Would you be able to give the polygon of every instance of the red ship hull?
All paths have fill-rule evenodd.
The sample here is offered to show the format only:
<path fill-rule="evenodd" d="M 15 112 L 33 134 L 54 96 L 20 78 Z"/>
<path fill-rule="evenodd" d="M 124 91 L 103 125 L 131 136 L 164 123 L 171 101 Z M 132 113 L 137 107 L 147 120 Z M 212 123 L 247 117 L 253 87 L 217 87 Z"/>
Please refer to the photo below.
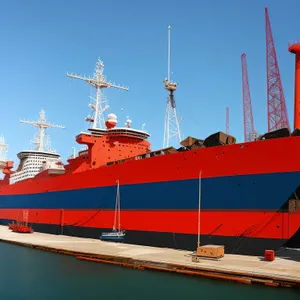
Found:
<path fill-rule="evenodd" d="M 285 212 L 241 212 L 231 211 L 211 212 L 203 211 L 201 215 L 201 243 L 205 244 L 209 243 L 225 245 L 226 253 L 238 253 L 263 255 L 263 249 L 277 249 L 290 239 L 291 233 L 295 233 L 300 227 L 300 211 L 294 214 Z M 122 211 L 122 227 L 126 227 L 126 242 L 154 246 L 194 250 L 197 242 L 197 212 L 177 211 L 161 211 L 157 212 L 149 211 Z M 29 214 L 29 221 L 34 224 L 35 231 L 93 238 L 98 238 L 100 232 L 111 228 L 114 215 L 114 211 L 92 210 L 40 210 L 30 209 Z M 5 221 L 12 219 L 20 210 L 4 210 L 3 215 Z"/>
<path fill-rule="evenodd" d="M 28 210 L 28 222 L 32 224 L 35 231 L 47 232 L 98 238 L 102 230 L 112 229 L 116 188 L 116 180 L 120 179 L 121 209 L 121 223 L 126 232 L 125 242 L 132 243 L 194 250 L 197 244 L 198 186 L 199 171 L 202 170 L 201 221 L 201 243 L 225 244 L 225 253 L 234 253 L 262 255 L 264 250 L 269 249 L 277 250 L 297 232 L 300 226 L 300 218 L 299 211 L 291 209 L 290 202 L 300 183 L 300 137 L 288 137 L 249 143 L 205 148 L 136 160 L 76 173 L 57 176 L 52 178 L 42 177 L 11 185 L 0 186 L 0 219 L 4 223 L 16 218 L 16 215 L 24 209 Z"/>

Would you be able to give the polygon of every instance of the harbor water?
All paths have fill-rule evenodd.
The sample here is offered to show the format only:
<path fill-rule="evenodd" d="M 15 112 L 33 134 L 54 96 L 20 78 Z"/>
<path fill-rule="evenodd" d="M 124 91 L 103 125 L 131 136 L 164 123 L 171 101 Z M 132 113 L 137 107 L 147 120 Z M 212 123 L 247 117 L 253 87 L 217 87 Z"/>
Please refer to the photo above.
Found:
<path fill-rule="evenodd" d="M 285 300 L 300 299 L 300 290 L 285 288 L 278 288 L 255 285 L 247 285 L 225 281 L 153 271 L 143 271 L 116 266 L 92 262 L 82 261 L 70 256 L 56 254 L 0 242 L 1 271 L 0 276 L 0 290 L 1 300 L 33 300 L 37 299 L 50 300 L 70 299 L 74 300 L 85 299 L 91 300 L 96 299 L 140 299 L 146 300 L 155 299 L 210 299 L 210 300 L 227 298 L 232 300 L 239 299 L 260 299 Z"/>

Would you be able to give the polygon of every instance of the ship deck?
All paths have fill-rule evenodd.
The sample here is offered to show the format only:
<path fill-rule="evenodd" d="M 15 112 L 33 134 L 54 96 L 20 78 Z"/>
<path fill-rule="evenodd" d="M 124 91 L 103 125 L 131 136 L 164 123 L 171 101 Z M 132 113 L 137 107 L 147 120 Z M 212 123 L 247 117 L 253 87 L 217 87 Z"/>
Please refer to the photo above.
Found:
<path fill-rule="evenodd" d="M 270 262 L 265 261 L 263 257 L 240 255 L 226 254 L 223 258 L 216 260 L 201 258 L 199 262 L 192 262 L 192 252 L 163 248 L 158 248 L 145 246 L 105 242 L 99 240 L 73 237 L 62 235 L 54 235 L 35 232 L 30 234 L 23 234 L 11 232 L 7 226 L 0 226 L 0 241 L 63 254 L 71 255 L 77 258 L 96 262 L 107 263 L 140 269 L 148 269 L 173 272 L 190 275 L 196 275 L 239 282 L 249 284 L 254 283 L 258 283 L 270 286 L 278 286 L 300 288 L 300 250 L 283 248 L 276 253 L 275 260 Z"/>

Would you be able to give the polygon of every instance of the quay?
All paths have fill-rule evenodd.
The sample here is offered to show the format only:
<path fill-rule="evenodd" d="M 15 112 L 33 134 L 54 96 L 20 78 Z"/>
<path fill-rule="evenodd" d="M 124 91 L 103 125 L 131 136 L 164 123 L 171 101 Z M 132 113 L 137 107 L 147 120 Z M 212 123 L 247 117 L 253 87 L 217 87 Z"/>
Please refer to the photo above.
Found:
<path fill-rule="evenodd" d="M 113 264 L 145 270 L 154 270 L 174 272 L 182 274 L 207 277 L 234 281 L 247 284 L 257 283 L 275 287 L 287 287 L 300 288 L 300 250 L 292 249 L 281 249 L 276 253 L 275 261 L 265 261 L 263 257 L 241 255 L 227 254 L 221 259 L 216 260 L 201 258 L 199 262 L 192 262 L 192 256 L 196 254 L 189 251 L 162 248 L 107 242 L 95 239 L 81 238 L 62 235 L 54 235 L 35 232 L 30 234 L 15 233 L 9 230 L 8 226 L 0 225 L 0 241 L 47 251 L 69 255 L 71 255 L 79 259 L 97 262 Z"/>

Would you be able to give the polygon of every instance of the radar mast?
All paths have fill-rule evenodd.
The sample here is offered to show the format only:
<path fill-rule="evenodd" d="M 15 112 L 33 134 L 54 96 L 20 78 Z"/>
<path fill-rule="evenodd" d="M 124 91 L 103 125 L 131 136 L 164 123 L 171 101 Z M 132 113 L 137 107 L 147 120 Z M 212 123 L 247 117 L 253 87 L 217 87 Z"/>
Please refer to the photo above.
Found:
<path fill-rule="evenodd" d="M 108 109 L 107 101 L 102 93 L 102 89 L 111 87 L 127 91 L 129 90 L 128 87 L 121 86 L 107 81 L 105 76 L 103 75 L 104 67 L 104 63 L 98 58 L 95 71 L 93 78 L 82 76 L 75 74 L 67 72 L 67 77 L 83 80 L 90 85 L 96 88 L 96 98 L 91 97 L 91 102 L 88 106 L 93 109 L 93 116 L 87 116 L 86 121 L 92 123 L 92 129 L 105 129 L 104 111 Z"/>
<path fill-rule="evenodd" d="M 177 83 L 173 82 L 171 82 L 170 75 L 170 68 L 171 70 L 170 63 L 171 63 L 170 56 L 171 51 L 170 50 L 170 36 L 171 26 L 168 26 L 168 76 L 164 81 L 164 85 L 165 89 L 169 92 L 169 94 L 167 98 L 167 104 L 165 117 L 164 134 L 163 148 L 169 147 L 169 143 L 171 138 L 175 136 L 177 136 L 180 144 L 181 140 L 181 134 L 179 125 L 179 121 L 177 116 L 175 99 L 174 96 L 174 92 L 176 91 L 177 87 Z"/>
<path fill-rule="evenodd" d="M 31 143 L 35 144 L 35 150 L 38 151 L 54 152 L 55 154 L 55 150 L 51 149 L 49 136 L 46 135 L 45 132 L 46 129 L 51 127 L 52 128 L 58 128 L 62 129 L 66 127 L 61 125 L 57 125 L 49 123 L 46 121 L 45 112 L 43 108 L 39 114 L 40 117 L 38 121 L 32 121 L 20 120 L 21 123 L 29 124 L 33 125 L 38 128 L 38 133 L 37 133 L 34 141 L 31 141 Z"/>

